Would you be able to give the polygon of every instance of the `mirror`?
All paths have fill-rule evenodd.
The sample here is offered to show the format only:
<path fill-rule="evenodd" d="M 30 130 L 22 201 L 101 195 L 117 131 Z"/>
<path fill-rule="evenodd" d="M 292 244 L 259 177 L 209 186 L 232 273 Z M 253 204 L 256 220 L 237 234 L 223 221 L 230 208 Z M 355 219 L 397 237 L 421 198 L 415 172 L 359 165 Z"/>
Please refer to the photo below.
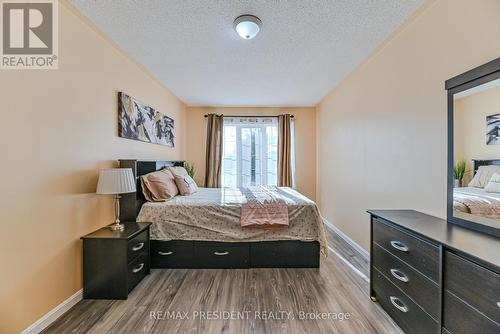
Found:
<path fill-rule="evenodd" d="M 449 144 L 448 221 L 455 223 L 491 234 L 500 236 L 500 76 L 498 70 L 462 84 L 448 90 L 449 116 Z M 474 70 L 461 75 L 471 75 Z"/>

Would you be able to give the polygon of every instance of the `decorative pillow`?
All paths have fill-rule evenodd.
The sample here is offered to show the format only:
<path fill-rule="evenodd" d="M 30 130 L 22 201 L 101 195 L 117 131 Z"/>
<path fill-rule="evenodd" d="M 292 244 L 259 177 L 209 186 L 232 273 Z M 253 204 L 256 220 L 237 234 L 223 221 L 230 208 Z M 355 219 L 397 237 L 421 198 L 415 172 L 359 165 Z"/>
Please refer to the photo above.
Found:
<path fill-rule="evenodd" d="M 168 170 L 175 176 L 177 175 L 182 176 L 189 175 L 184 167 L 177 166 L 175 167 L 167 167 Z"/>
<path fill-rule="evenodd" d="M 477 171 L 473 178 L 470 182 L 468 186 L 473 187 L 484 188 L 487 184 L 493 175 L 493 174 L 497 173 L 500 174 L 500 166 L 496 165 L 489 165 L 487 166 L 480 166 Z"/>
<path fill-rule="evenodd" d="M 178 195 L 179 191 L 176 185 L 174 177 L 171 172 L 167 169 L 162 169 L 162 170 L 153 172 L 145 175 L 141 177 L 141 184 L 143 189 L 143 193 L 146 199 L 153 202 L 166 201 Z"/>
<path fill-rule="evenodd" d="M 487 185 L 486 184 L 485 191 L 487 192 L 491 192 L 500 193 L 500 175 L 499 173 L 495 173 L 491 178 Z"/>
<path fill-rule="evenodd" d="M 180 175 L 174 175 L 175 181 L 181 195 L 189 195 L 194 193 L 197 192 L 198 188 L 195 182 L 188 174 L 182 176 Z"/>

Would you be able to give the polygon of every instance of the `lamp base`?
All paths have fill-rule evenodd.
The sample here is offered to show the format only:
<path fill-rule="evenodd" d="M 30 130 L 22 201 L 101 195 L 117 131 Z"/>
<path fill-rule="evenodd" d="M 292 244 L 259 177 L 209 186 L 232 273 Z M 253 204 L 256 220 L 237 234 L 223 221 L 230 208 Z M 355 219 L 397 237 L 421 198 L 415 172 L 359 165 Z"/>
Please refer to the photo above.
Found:
<path fill-rule="evenodd" d="M 125 224 L 115 223 L 111 225 L 109 225 L 109 228 L 114 231 L 123 231 L 125 226 L 123 225 Z"/>

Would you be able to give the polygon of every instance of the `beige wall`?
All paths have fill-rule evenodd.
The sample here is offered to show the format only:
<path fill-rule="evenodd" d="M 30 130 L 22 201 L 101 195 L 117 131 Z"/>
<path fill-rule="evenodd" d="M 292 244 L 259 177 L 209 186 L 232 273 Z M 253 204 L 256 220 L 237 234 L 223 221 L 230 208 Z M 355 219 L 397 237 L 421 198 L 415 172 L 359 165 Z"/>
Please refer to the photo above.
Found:
<path fill-rule="evenodd" d="M 500 56 L 500 0 L 443 0 L 430 3 L 418 13 L 384 45 L 351 74 L 320 103 L 317 112 L 318 172 L 317 196 L 323 215 L 364 248 L 369 249 L 369 220 L 365 210 L 372 208 L 411 208 L 444 218 L 446 214 L 446 154 L 447 130 L 446 93 L 444 89 L 444 81 L 449 78 Z"/>
<path fill-rule="evenodd" d="M 188 135 L 186 157 L 187 160 L 194 163 L 197 169 L 197 173 L 195 178 L 198 184 L 204 185 L 205 165 L 206 123 L 204 115 L 208 113 L 213 113 L 229 115 L 252 115 L 256 116 L 271 115 L 277 115 L 287 113 L 291 114 L 295 116 L 296 138 L 296 166 L 297 190 L 314 200 L 316 191 L 315 187 L 316 173 L 316 139 L 314 134 L 316 130 L 315 113 L 315 108 L 281 108 L 229 107 L 187 107 L 187 113 Z"/>
<path fill-rule="evenodd" d="M 82 288 L 81 242 L 79 237 L 111 222 L 113 215 L 112 200 L 94 194 L 98 168 L 112 166 L 118 158 L 180 159 L 184 157 L 185 117 L 184 104 L 88 25 L 65 4 L 59 7 L 60 47 L 59 69 L 46 71 L 0 71 L 0 95 L 2 118 L 2 129 L 0 133 L 2 186 L 0 205 L 0 262 L 1 266 L 0 291 L 0 333 L 18 333 L 63 301 Z M 176 149 L 117 138 L 117 91 L 124 91 L 175 119 Z"/>
<path fill-rule="evenodd" d="M 472 159 L 500 159 L 500 145 L 486 145 L 486 116 L 500 113 L 500 86 L 458 99 L 454 103 L 454 109 L 455 161 L 466 160 L 468 173 L 464 177 L 463 184 L 465 185 L 469 182 L 473 175 L 473 168 Z"/>

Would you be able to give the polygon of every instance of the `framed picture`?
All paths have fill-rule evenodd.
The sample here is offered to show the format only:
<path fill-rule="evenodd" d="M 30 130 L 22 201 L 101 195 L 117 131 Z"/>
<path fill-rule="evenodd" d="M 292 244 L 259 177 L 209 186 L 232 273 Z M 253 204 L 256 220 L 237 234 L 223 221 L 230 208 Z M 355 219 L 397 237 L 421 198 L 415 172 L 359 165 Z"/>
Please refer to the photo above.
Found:
<path fill-rule="evenodd" d="M 124 138 L 174 147 L 174 120 L 139 101 L 120 91 L 118 97 L 119 102 L 118 121 L 119 136 Z"/>
<path fill-rule="evenodd" d="M 486 117 L 486 141 L 487 145 L 499 145 L 500 143 L 500 114 L 494 114 L 496 115 L 491 115 Z"/>

